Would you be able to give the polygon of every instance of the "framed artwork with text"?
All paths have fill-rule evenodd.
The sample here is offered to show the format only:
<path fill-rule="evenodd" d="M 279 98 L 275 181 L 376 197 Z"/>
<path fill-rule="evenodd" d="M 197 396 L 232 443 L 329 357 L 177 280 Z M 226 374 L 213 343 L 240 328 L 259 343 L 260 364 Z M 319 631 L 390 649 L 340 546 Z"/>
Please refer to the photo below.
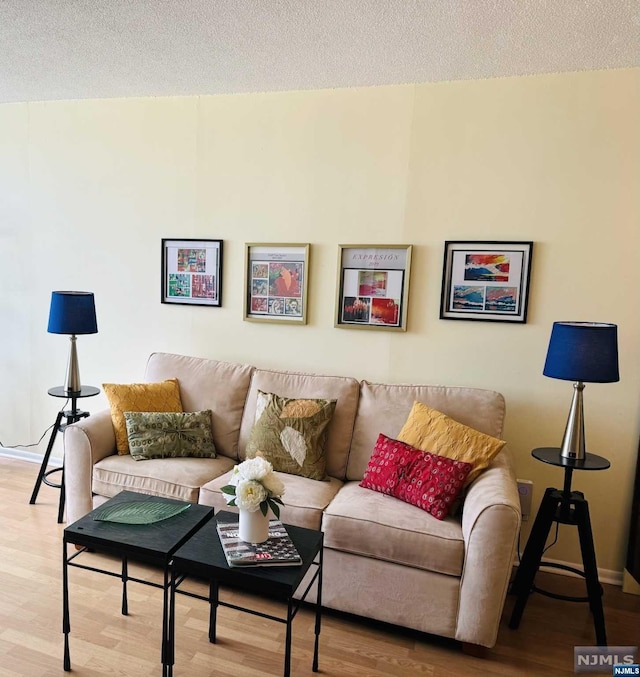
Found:
<path fill-rule="evenodd" d="M 339 245 L 335 327 L 349 328 L 406 331 L 410 270 L 412 245 Z"/>

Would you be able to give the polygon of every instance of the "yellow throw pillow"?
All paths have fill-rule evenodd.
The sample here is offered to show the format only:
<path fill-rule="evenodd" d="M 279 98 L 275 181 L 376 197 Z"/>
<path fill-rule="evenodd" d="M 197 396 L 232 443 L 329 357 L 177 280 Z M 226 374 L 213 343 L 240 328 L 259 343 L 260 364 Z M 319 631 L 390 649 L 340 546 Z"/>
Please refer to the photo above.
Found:
<path fill-rule="evenodd" d="M 415 400 L 408 418 L 398 436 L 399 440 L 423 451 L 442 456 L 458 461 L 472 463 L 473 467 L 466 480 L 465 485 L 470 484 L 491 462 L 504 446 L 506 442 L 459 423 L 446 415 Z"/>
<path fill-rule="evenodd" d="M 124 412 L 183 412 L 178 381 L 176 378 L 155 383 L 119 384 L 104 383 L 102 387 L 109 401 L 112 421 L 114 427 L 118 454 L 123 455 L 129 453 L 129 447 Z"/>

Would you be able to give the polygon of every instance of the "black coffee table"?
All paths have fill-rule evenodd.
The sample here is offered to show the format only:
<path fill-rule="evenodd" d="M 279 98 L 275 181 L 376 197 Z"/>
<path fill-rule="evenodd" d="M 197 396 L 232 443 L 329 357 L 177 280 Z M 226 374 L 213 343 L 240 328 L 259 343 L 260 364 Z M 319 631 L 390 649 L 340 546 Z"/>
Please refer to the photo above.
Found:
<path fill-rule="evenodd" d="M 63 539 L 63 615 L 64 651 L 64 671 L 70 671 L 69 635 L 70 631 L 68 583 L 68 567 L 74 567 L 121 578 L 123 584 L 122 605 L 122 614 L 128 614 L 127 586 L 128 580 L 163 589 L 164 593 L 161 653 L 164 676 L 168 674 L 169 606 L 168 601 L 171 582 L 169 566 L 173 553 L 213 517 L 213 508 L 193 503 L 185 511 L 168 519 L 146 525 L 135 525 L 93 520 L 95 513 L 106 507 L 129 501 L 156 501 L 184 506 L 185 502 L 127 491 L 123 491 L 98 508 L 65 528 Z M 122 570 L 120 574 L 79 563 L 74 560 L 88 549 L 117 556 L 122 559 Z M 164 574 L 163 585 L 128 576 L 128 559 L 143 563 L 161 566 Z M 67 544 L 73 544 L 83 547 L 69 557 Z"/>
<path fill-rule="evenodd" d="M 172 575 L 167 652 L 168 676 L 172 675 L 175 639 L 175 594 L 181 584 L 189 575 L 209 581 L 209 598 L 189 592 L 184 594 L 210 602 L 209 641 L 215 644 L 217 607 L 224 606 L 286 624 L 284 675 L 290 677 L 292 621 L 317 578 L 317 587 L 314 654 L 312 668 L 314 672 L 318 672 L 318 653 L 321 624 L 321 612 L 323 532 L 289 525 L 285 526 L 302 559 L 302 564 L 295 566 L 273 566 L 229 567 L 226 560 L 216 529 L 216 522 L 237 522 L 239 515 L 222 510 L 175 552 L 171 566 Z M 286 618 L 270 615 L 219 600 L 219 585 L 269 596 L 287 602 Z M 313 564 L 315 570 L 306 588 L 299 599 L 294 599 L 294 595 Z"/>

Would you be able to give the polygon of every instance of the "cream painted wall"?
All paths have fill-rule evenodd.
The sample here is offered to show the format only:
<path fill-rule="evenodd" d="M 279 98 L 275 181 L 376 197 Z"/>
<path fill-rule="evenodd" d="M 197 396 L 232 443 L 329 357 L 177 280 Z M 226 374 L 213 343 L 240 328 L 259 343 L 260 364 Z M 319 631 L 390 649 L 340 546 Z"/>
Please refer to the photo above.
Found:
<path fill-rule="evenodd" d="M 13 436 L 19 434 L 22 441 L 30 439 L 31 424 L 29 407 L 24 404 L 30 399 L 31 381 L 30 318 L 28 309 L 32 302 L 33 284 L 24 276 L 25 262 L 29 261 L 32 238 L 28 222 L 27 196 L 29 187 L 27 153 L 28 108 L 23 105 L 0 106 L 0 269 L 4 293 L 0 294 L 1 367 L 0 376 L 0 445 L 19 441 Z"/>
<path fill-rule="evenodd" d="M 231 96 L 58 102 L 0 106 L 0 232 L 5 289 L 0 306 L 3 335 L 0 442 L 36 441 L 62 403 L 46 396 L 46 389 L 63 381 L 68 340 L 45 332 L 52 289 L 88 289 L 96 293 L 99 334 L 78 338 L 82 381 L 88 384 L 141 380 L 148 353 L 158 350 L 253 363 L 259 366 L 349 375 L 368 380 L 478 386 L 502 391 L 509 405 L 505 433 L 520 477 L 535 481 L 535 508 L 546 486 L 561 486 L 562 472 L 531 459 L 532 447 L 559 445 L 570 402 L 571 384 L 541 376 L 552 321 L 565 319 L 607 321 L 619 324 L 621 383 L 586 386 L 587 447 L 613 461 L 608 472 L 575 473 L 574 488 L 584 491 L 590 502 L 599 567 L 622 571 L 640 422 L 638 301 L 640 234 L 640 69 L 421 85 Z M 446 239 L 533 240 L 535 244 L 528 323 L 524 325 L 438 320 L 443 244 Z M 333 328 L 338 243 L 414 244 L 408 330 L 405 334 Z M 308 326 L 280 326 L 242 321 L 244 244 L 251 241 L 312 243 Z M 160 304 L 160 239 L 164 237 L 222 238 L 225 242 L 223 308 L 218 309 Z M 548 554 L 552 559 L 579 561 L 576 531 L 562 526 L 559 543 Z M 94 411 L 107 405 L 103 394 L 82 404 Z"/>

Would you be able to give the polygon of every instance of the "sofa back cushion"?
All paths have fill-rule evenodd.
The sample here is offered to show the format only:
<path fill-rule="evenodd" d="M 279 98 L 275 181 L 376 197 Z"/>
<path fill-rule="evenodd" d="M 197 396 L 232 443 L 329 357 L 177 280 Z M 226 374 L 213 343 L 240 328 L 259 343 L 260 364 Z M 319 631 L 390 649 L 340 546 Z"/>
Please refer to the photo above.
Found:
<path fill-rule="evenodd" d="M 501 394 L 493 391 L 474 388 L 435 386 L 374 384 L 363 380 L 360 389 L 360 397 L 347 468 L 347 479 L 360 481 L 364 475 L 379 433 L 396 440 L 416 400 L 442 412 L 459 422 L 494 437 L 501 437 L 505 413 L 505 401 Z"/>
<path fill-rule="evenodd" d="M 240 458 L 244 458 L 245 450 L 255 421 L 258 390 L 267 393 L 273 393 L 281 397 L 296 399 L 308 398 L 315 399 L 336 400 L 336 406 L 327 429 L 326 440 L 324 447 L 326 455 L 326 471 L 328 475 L 343 480 L 346 472 L 347 461 L 358 403 L 359 391 L 359 382 L 353 378 L 256 369 L 253 374 L 240 430 Z"/>
<path fill-rule="evenodd" d="M 253 366 L 165 353 L 152 353 L 148 361 L 144 381 L 153 382 L 171 378 L 178 378 L 181 399 L 184 411 L 200 411 L 210 409 L 212 413 L 212 430 L 214 443 L 218 453 L 234 459 L 238 459 L 238 441 L 242 416 L 253 370 Z"/>

